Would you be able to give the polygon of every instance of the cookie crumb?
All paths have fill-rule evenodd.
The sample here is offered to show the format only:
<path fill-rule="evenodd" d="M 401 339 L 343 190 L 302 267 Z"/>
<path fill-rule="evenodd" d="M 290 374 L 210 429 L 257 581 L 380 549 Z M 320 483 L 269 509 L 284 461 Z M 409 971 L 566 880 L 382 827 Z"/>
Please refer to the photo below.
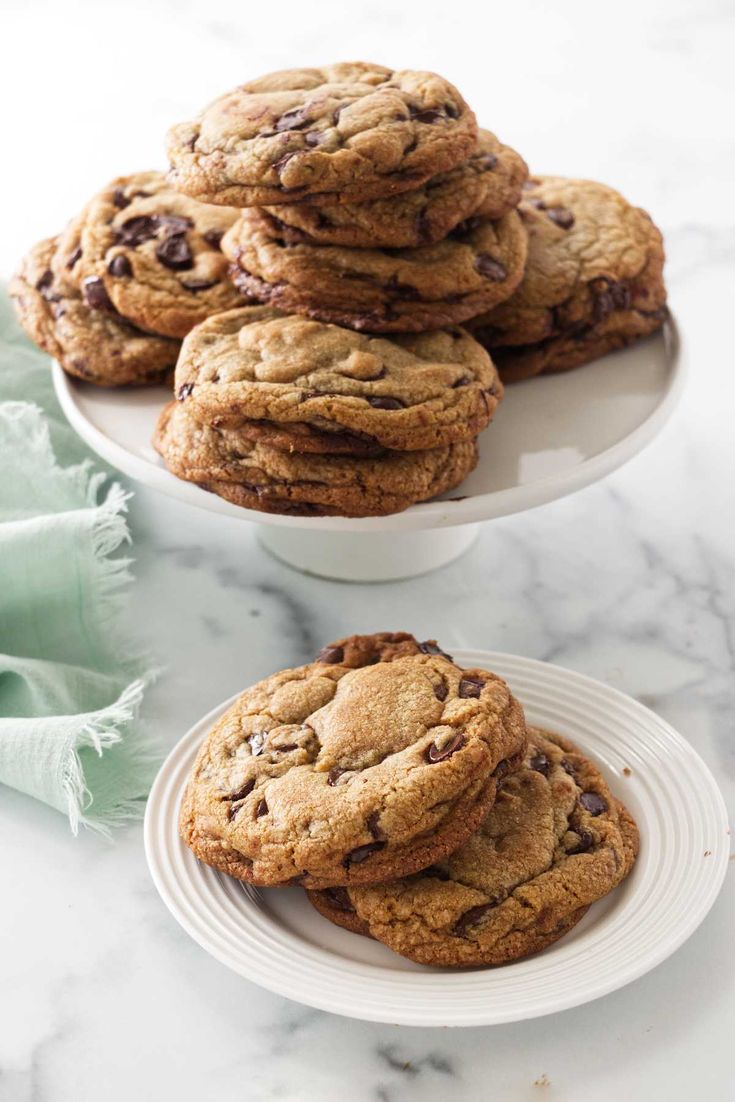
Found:
<path fill-rule="evenodd" d="M 624 776 L 628 777 L 632 775 L 632 771 L 628 766 L 624 767 L 622 771 Z"/>
<path fill-rule="evenodd" d="M 536 1087 L 546 1088 L 551 1086 L 551 1082 L 545 1072 L 539 1078 L 535 1080 L 533 1085 Z"/>
<path fill-rule="evenodd" d="M 704 853 L 704 857 L 707 857 L 712 855 L 712 851 L 710 850 L 706 850 Z"/>

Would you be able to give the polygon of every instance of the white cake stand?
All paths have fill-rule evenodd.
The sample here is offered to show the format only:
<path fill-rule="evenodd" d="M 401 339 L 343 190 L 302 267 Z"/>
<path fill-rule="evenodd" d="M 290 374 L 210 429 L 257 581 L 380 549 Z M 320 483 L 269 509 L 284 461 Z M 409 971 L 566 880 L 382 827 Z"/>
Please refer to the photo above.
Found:
<path fill-rule="evenodd" d="M 372 518 L 306 517 L 267 514 L 239 507 L 169 473 L 149 443 L 158 414 L 170 394 L 164 387 L 112 390 L 97 388 L 68 377 L 56 363 L 53 368 L 56 393 L 69 422 L 94 451 L 126 475 L 183 502 L 258 525 L 259 540 L 275 556 L 298 569 L 321 576 L 350 581 L 379 581 L 416 576 L 448 563 L 465 551 L 477 535 L 479 523 L 551 502 L 599 480 L 637 454 L 663 428 L 681 392 L 684 377 L 678 330 L 671 319 L 661 332 L 639 344 L 569 373 L 538 378 L 508 387 L 495 420 L 481 436 L 479 466 L 455 491 L 397 514 Z"/>

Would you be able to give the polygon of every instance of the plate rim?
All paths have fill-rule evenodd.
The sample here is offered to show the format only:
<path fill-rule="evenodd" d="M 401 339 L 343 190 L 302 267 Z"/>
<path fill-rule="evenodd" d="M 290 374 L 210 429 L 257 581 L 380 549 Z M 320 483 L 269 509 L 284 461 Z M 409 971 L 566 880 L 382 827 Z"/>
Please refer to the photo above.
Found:
<path fill-rule="evenodd" d="M 651 337 L 662 336 L 666 344 L 669 372 L 666 386 L 657 405 L 629 434 L 594 456 L 589 457 L 562 475 L 554 474 L 530 483 L 453 500 L 418 503 L 399 513 L 379 517 L 357 518 L 335 517 L 305 517 L 264 513 L 232 504 L 194 485 L 178 479 L 164 468 L 130 452 L 99 429 L 85 416 L 74 395 L 81 382 L 70 378 L 55 360 L 52 366 L 54 388 L 62 410 L 74 429 L 97 454 L 128 477 L 173 499 L 206 511 L 257 524 L 323 531 L 360 532 L 415 531 L 467 524 L 512 515 L 562 498 L 598 481 L 619 468 L 642 451 L 663 429 L 677 406 L 684 389 L 687 374 L 681 333 L 673 313 L 670 309 L 664 327 Z"/>
<path fill-rule="evenodd" d="M 491 1025 L 531 1019 L 573 1008 L 602 997 L 641 977 L 672 955 L 696 930 L 712 908 L 722 888 L 729 863 L 728 814 L 724 798 L 710 769 L 688 740 L 664 719 L 631 696 L 605 682 L 559 665 L 523 656 L 478 648 L 455 648 L 456 658 L 463 663 L 476 662 L 511 667 L 518 663 L 529 674 L 543 670 L 572 687 L 576 684 L 602 695 L 656 724 L 697 769 L 707 788 L 707 808 L 713 824 L 717 821 L 717 845 L 707 866 L 709 888 L 686 913 L 679 916 L 673 936 L 671 932 L 638 960 L 634 960 L 592 994 L 583 991 L 578 997 L 571 988 L 566 998 L 556 998 L 556 1003 L 527 1011 L 487 1016 L 475 1008 L 455 1015 L 455 1020 L 438 1022 L 417 1011 L 401 1012 L 393 1006 L 383 1013 L 355 1005 L 358 995 L 352 996 L 353 1006 L 336 1006 L 302 991 L 298 995 L 269 974 L 255 978 L 221 951 L 189 918 L 165 883 L 162 858 L 154 837 L 158 801 L 182 752 L 189 755 L 188 741 L 201 740 L 203 728 L 212 724 L 238 697 L 240 692 L 217 705 L 193 724 L 171 749 L 157 774 L 147 802 L 144 825 L 144 848 L 149 871 L 157 890 L 169 912 L 196 943 L 226 967 L 254 983 L 293 1001 L 356 1019 L 422 1027 L 445 1025 L 454 1027 Z M 402 979 L 414 984 L 419 995 L 433 985 L 435 998 L 440 996 L 441 983 L 455 973 L 401 972 Z M 205 876 L 209 873 L 222 879 L 222 875 L 201 865 Z M 379 965 L 365 964 L 364 968 L 378 971 Z M 377 982 L 377 977 L 368 977 L 366 983 Z"/>

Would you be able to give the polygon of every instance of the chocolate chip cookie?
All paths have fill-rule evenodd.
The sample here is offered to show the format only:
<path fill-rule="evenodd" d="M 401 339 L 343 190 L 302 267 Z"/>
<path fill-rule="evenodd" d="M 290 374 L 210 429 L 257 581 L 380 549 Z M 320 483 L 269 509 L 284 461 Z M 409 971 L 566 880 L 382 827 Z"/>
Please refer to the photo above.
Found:
<path fill-rule="evenodd" d="M 113 313 L 90 308 L 83 299 L 74 284 L 55 272 L 54 261 L 58 251 L 58 237 L 38 242 L 25 259 L 20 269 L 10 282 L 9 291 L 14 300 L 19 319 L 29 337 L 41 348 L 57 360 L 68 374 L 101 386 L 116 386 L 159 383 L 173 371 L 180 346 L 177 341 L 144 333 Z"/>
<path fill-rule="evenodd" d="M 525 767 L 501 781 L 495 803 L 477 832 L 454 853 L 413 876 L 380 885 L 340 887 L 308 894 L 315 907 L 333 922 L 359 933 L 369 934 L 402 955 L 422 964 L 448 966 L 503 964 L 537 952 L 557 940 L 581 918 L 589 906 L 613 889 L 631 871 L 638 849 L 638 831 L 628 811 L 613 798 L 598 769 L 565 738 L 530 727 Z"/>
<path fill-rule="evenodd" d="M 362 61 L 273 73 L 240 86 L 211 103 L 196 121 L 175 125 L 169 133 L 168 150 L 172 165 L 171 179 L 178 189 L 203 202 L 242 206 L 299 202 L 307 198 L 340 202 L 388 196 L 420 186 L 429 177 L 452 168 L 470 156 L 477 140 L 476 118 L 455 87 L 435 73 L 394 70 Z"/>
<path fill-rule="evenodd" d="M 177 192 L 159 172 L 143 172 L 115 180 L 87 204 L 81 217 L 72 224 L 61 242 L 61 262 L 91 308 L 109 312 L 110 308 L 142 330 L 179 339 L 207 316 L 242 304 L 227 276 L 227 261 L 219 247 L 224 232 L 233 224 L 239 212 L 226 208 L 201 204 Z"/>
<path fill-rule="evenodd" d="M 661 234 L 644 211 L 629 204 L 618 192 L 599 183 L 543 176 L 530 179 L 520 209 L 529 234 L 529 249 L 525 275 L 519 289 L 504 303 L 467 324 L 493 355 L 505 380 L 510 381 L 546 372 L 562 371 L 575 367 L 658 330 L 666 317 L 666 293 L 663 281 L 664 254 Z"/>
<path fill-rule="evenodd" d="M 494 220 L 474 217 L 438 244 L 412 249 L 380 250 L 288 242 L 279 225 L 265 210 L 247 210 L 223 239 L 223 249 L 233 262 L 231 278 L 245 295 L 291 312 L 369 332 L 418 332 L 455 324 L 488 310 L 510 296 L 522 279 L 527 249 L 527 233 L 516 210 Z"/>
<path fill-rule="evenodd" d="M 487 352 L 462 329 L 457 327 L 411 336 L 373 337 L 296 316 L 285 316 L 268 307 L 246 307 L 207 319 L 185 339 L 177 368 L 175 394 L 195 420 L 217 427 L 261 419 L 278 425 L 302 423 L 327 431 L 341 429 L 369 438 L 383 447 L 404 450 L 433 448 L 472 438 L 491 420 L 503 391 Z"/>
<path fill-rule="evenodd" d="M 170 471 L 181 479 L 191 481 L 237 505 L 265 512 L 300 515 L 375 516 L 399 512 L 418 502 L 426 500 L 457 486 L 477 464 L 476 442 L 467 440 L 432 449 L 407 452 L 387 451 L 375 458 L 290 452 L 243 436 L 237 428 L 215 427 L 197 422 L 180 403 L 172 402 L 161 413 L 153 443 Z"/>
<path fill-rule="evenodd" d="M 378 249 L 419 247 L 436 243 L 446 237 L 457 225 L 473 215 L 495 220 L 518 205 L 528 172 L 525 162 L 514 150 L 503 144 L 489 131 L 480 130 L 476 149 L 467 161 L 446 173 L 433 176 L 419 188 L 392 197 L 364 202 L 321 205 L 305 203 L 267 207 L 272 223 L 287 244 L 302 243 Z"/>
<path fill-rule="evenodd" d="M 214 726 L 200 750 L 182 802 L 179 832 L 199 859 L 231 875 L 261 886 L 299 883 L 309 888 L 364 884 L 416 871 L 454 851 L 481 822 L 495 797 L 498 778 L 523 757 L 526 733 L 522 710 L 503 681 L 485 670 L 462 670 L 439 652 L 395 657 L 394 643 L 388 644 L 393 661 L 380 661 L 380 644 L 366 648 L 364 638 L 351 657 L 367 652 L 368 665 L 352 668 L 344 663 L 348 646 L 332 645 L 311 665 L 280 672 L 247 690 Z"/>

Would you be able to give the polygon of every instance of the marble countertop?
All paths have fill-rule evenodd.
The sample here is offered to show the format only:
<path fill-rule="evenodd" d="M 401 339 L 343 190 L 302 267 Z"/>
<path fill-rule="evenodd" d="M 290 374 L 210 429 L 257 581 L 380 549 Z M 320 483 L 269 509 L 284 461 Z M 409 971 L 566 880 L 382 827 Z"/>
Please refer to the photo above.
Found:
<path fill-rule="evenodd" d="M 442 71 L 459 85 L 482 119 L 542 170 L 604 179 L 653 212 L 667 236 L 669 281 L 691 368 L 688 388 L 678 411 L 656 443 L 612 477 L 566 500 L 484 526 L 479 542 L 460 561 L 424 578 L 366 588 L 307 578 L 267 557 L 249 527 L 139 490 L 130 509 L 137 577 L 130 615 L 166 671 L 146 699 L 145 721 L 167 748 L 218 701 L 271 670 L 307 659 L 323 642 L 354 630 L 405 629 L 458 646 L 494 648 L 554 661 L 602 679 L 653 707 L 693 742 L 735 807 L 733 713 L 735 520 L 732 413 L 735 395 L 729 322 L 735 288 L 735 225 L 726 199 L 735 183 L 735 146 L 722 117 L 735 92 L 733 6 L 723 0 L 622 0 L 610 9 L 589 3 L 489 5 L 387 2 L 245 5 L 229 0 L 131 0 L 122 6 L 40 0 L 4 6 L 6 57 L 1 69 L 6 157 L 0 190 L 6 214 L 0 248 L 3 275 L 33 240 L 56 230 L 94 188 L 113 175 L 163 163 L 162 132 L 222 89 L 269 69 L 353 56 Z M 192 943 L 166 911 L 147 874 L 139 825 L 119 833 L 111 845 L 88 833 L 74 840 L 58 814 L 5 788 L 0 795 L 0 1102 L 106 1102 L 209 1099 L 383 1102 L 563 1099 L 567 1102 L 730 1100 L 735 1094 L 731 1049 L 735 1020 L 735 867 L 705 924 L 671 959 L 632 985 L 590 1005 L 536 1021 L 486 1029 L 418 1030 L 349 1021 L 285 1001 L 231 974 Z"/>

